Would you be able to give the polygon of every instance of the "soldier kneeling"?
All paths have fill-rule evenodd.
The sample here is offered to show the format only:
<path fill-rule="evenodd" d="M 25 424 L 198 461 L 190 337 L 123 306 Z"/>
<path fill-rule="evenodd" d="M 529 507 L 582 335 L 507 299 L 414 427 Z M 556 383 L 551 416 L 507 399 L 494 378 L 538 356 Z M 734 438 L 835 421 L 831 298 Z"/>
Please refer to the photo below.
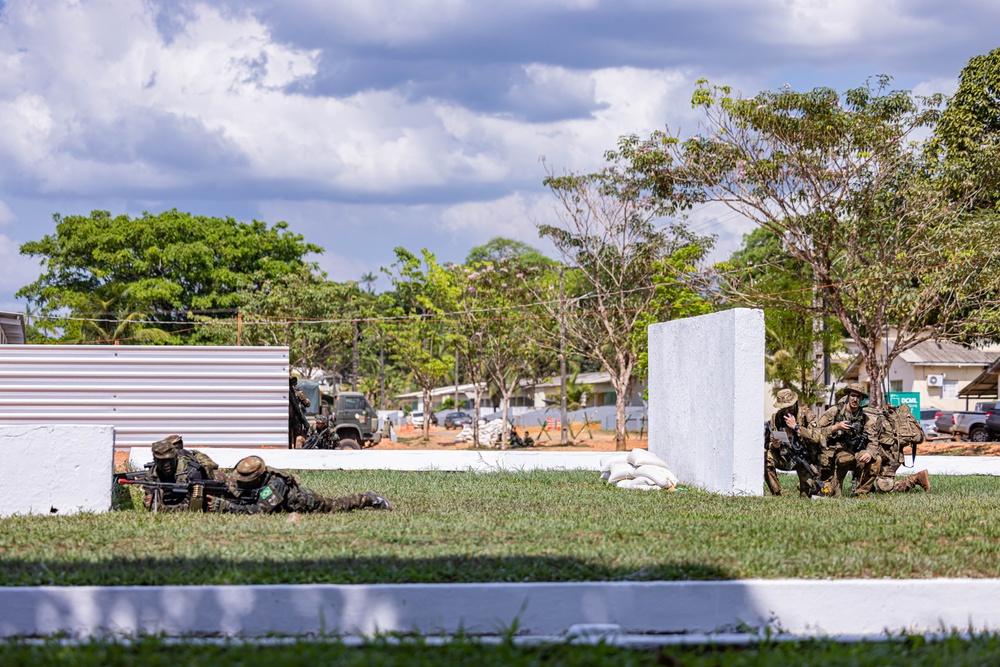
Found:
<path fill-rule="evenodd" d="M 319 512 L 323 513 L 342 512 L 369 507 L 375 509 L 391 509 L 391 505 L 387 499 L 371 491 L 337 498 L 329 498 L 321 496 L 311 489 L 300 485 L 297 476 L 282 470 L 269 468 L 259 456 L 249 456 L 239 461 L 230 477 L 241 493 L 239 498 L 227 498 L 213 497 L 207 506 L 207 510 L 239 514 L 252 514 L 282 512 Z M 253 498 L 253 502 L 239 499 L 248 497 Z"/>

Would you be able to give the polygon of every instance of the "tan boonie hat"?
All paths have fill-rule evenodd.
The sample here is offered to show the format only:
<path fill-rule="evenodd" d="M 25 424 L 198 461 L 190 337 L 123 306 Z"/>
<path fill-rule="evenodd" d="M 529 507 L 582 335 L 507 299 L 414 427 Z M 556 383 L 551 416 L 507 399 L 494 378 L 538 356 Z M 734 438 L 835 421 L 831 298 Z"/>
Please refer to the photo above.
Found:
<path fill-rule="evenodd" d="M 178 451 L 183 448 L 183 441 L 181 436 L 175 434 L 153 443 L 151 448 L 154 459 L 167 459 L 175 457 Z"/>
<path fill-rule="evenodd" d="M 860 394 L 864 398 L 869 398 L 869 394 L 865 390 L 863 386 L 859 383 L 849 383 L 845 391 L 845 395 L 854 392 Z"/>
<path fill-rule="evenodd" d="M 791 389 L 786 388 L 778 391 L 774 405 L 775 410 L 781 410 L 791 407 L 797 403 L 799 398 L 797 394 Z"/>
<path fill-rule="evenodd" d="M 266 472 L 266 466 L 262 458 L 258 456 L 250 456 L 242 459 L 236 464 L 233 472 L 233 476 L 236 481 L 245 483 L 255 481 Z"/>

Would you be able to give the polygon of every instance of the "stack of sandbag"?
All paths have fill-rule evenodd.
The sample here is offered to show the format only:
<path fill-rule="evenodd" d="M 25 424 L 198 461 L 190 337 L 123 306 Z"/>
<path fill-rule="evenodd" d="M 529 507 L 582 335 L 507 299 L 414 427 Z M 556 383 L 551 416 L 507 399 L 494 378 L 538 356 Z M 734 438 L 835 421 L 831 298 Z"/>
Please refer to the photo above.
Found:
<path fill-rule="evenodd" d="M 479 429 L 479 441 L 475 446 L 484 447 L 497 447 L 500 441 L 502 426 L 502 420 L 497 419 L 487 422 L 480 422 Z M 473 443 L 474 439 L 473 432 L 473 428 L 471 424 L 466 424 L 455 438 L 455 442 L 460 443 Z"/>
<path fill-rule="evenodd" d="M 601 458 L 601 479 L 622 488 L 649 490 L 655 490 L 664 489 L 670 491 L 676 491 L 677 478 L 669 469 L 664 461 L 654 454 L 650 453 L 646 449 L 636 448 L 627 453 L 616 454 Z"/>

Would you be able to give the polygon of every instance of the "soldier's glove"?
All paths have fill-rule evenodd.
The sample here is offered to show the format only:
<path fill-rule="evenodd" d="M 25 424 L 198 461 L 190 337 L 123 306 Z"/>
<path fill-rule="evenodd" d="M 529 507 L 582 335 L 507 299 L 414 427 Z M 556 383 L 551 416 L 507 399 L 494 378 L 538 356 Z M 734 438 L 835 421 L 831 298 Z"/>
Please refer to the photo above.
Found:
<path fill-rule="evenodd" d="M 209 501 L 206 505 L 206 511 L 213 512 L 222 512 L 227 510 L 232 504 L 228 501 L 219 497 L 209 497 Z"/>

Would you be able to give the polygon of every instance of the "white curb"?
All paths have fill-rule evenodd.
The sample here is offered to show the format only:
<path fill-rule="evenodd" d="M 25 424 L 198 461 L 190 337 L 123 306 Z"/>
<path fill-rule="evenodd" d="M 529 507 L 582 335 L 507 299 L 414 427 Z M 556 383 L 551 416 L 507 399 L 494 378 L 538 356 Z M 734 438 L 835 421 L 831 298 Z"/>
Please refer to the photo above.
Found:
<path fill-rule="evenodd" d="M 450 451 L 440 450 L 309 450 L 212 448 L 204 450 L 222 467 L 231 468 L 242 458 L 252 455 L 261 456 L 269 466 L 288 470 L 344 470 L 467 471 L 481 472 L 547 470 L 600 470 L 600 460 L 615 452 L 566 452 L 478 450 Z M 915 468 L 901 467 L 897 474 L 905 475 L 925 469 L 932 475 L 967 475 L 974 474 L 1000 476 L 1000 457 L 918 456 Z M 149 447 L 132 447 L 129 460 L 133 468 L 141 470 L 145 463 L 153 461 Z"/>
<path fill-rule="evenodd" d="M 934 579 L 926 580 L 750 580 L 711 582 L 643 582 L 321 585 L 122 587 L 0 587 L 0 637 L 63 635 L 72 637 L 162 634 L 166 636 L 370 636 L 377 633 L 499 635 L 514 627 L 522 635 L 565 635 L 573 627 L 617 628 L 621 634 L 708 633 L 773 633 L 803 636 L 883 636 L 887 633 L 1000 632 L 1000 579 Z"/>

